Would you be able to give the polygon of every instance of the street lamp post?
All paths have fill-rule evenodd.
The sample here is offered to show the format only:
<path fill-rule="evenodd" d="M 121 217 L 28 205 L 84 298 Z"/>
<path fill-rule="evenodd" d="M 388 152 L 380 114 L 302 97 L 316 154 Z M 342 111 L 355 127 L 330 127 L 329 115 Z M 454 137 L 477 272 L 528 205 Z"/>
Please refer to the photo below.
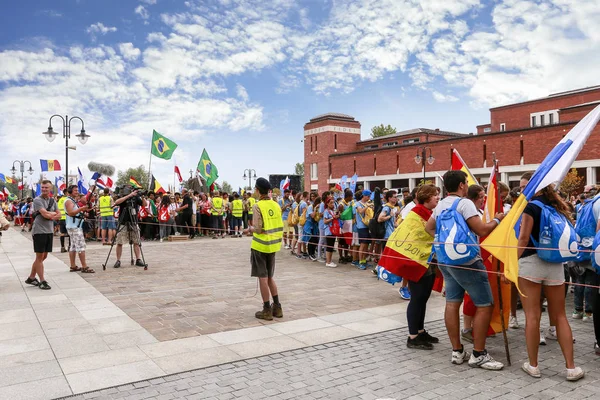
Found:
<path fill-rule="evenodd" d="M 422 165 L 423 177 L 423 185 L 425 184 L 426 178 L 426 164 L 432 165 L 436 159 L 432 155 L 432 151 L 430 147 L 426 146 L 422 146 L 417 149 L 417 153 L 414 159 L 416 163 Z M 427 157 L 427 151 L 430 154 Z"/>
<path fill-rule="evenodd" d="M 11 171 L 13 175 L 14 176 L 17 171 L 15 167 L 15 164 L 19 163 L 19 170 L 21 173 L 21 200 L 24 196 L 24 180 L 25 164 L 27 163 L 29 164 L 29 168 L 27 171 L 31 177 L 34 171 L 32 168 L 32 165 L 30 161 L 26 160 L 23 161 L 19 160 L 15 160 L 13 163 L 13 168 L 12 166 Z"/>
<path fill-rule="evenodd" d="M 54 117 L 58 117 L 62 120 L 63 124 L 63 137 L 65 140 L 65 183 L 68 187 L 69 183 L 69 179 L 68 156 L 69 146 L 68 142 L 70 138 L 71 134 L 71 124 L 72 120 L 76 119 L 80 121 L 82 125 L 80 133 L 76 136 L 81 144 L 83 145 L 86 143 L 90 136 L 86 134 L 84 127 L 84 121 L 80 117 L 74 116 L 70 118 L 67 115 L 64 118 L 60 115 L 56 114 L 51 116 L 49 120 L 49 126 L 47 131 L 43 133 L 48 141 L 51 142 L 58 136 L 58 133 L 53 131 L 51 122 Z"/>
<path fill-rule="evenodd" d="M 246 169 L 245 168 L 243 177 L 244 179 L 248 178 L 249 182 L 249 186 L 250 190 L 252 190 L 252 186 L 251 181 L 254 177 L 255 180 L 257 178 L 256 173 L 257 172 L 253 169 Z M 248 176 L 246 176 L 246 171 L 248 174 Z"/>

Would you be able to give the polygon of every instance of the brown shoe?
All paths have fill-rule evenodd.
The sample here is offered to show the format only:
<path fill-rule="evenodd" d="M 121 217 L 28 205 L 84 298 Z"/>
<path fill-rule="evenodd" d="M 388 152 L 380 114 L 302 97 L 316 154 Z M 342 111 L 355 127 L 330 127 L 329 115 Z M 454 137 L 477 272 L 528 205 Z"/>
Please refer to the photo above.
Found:
<path fill-rule="evenodd" d="M 284 317 L 283 316 L 283 313 L 281 304 L 274 304 L 273 302 L 272 307 L 272 313 L 273 317 L 280 318 Z"/>
<path fill-rule="evenodd" d="M 270 320 L 268 321 L 273 320 L 273 315 L 271 307 L 265 307 L 260 311 L 258 311 L 255 313 L 255 317 L 259 319 Z"/>

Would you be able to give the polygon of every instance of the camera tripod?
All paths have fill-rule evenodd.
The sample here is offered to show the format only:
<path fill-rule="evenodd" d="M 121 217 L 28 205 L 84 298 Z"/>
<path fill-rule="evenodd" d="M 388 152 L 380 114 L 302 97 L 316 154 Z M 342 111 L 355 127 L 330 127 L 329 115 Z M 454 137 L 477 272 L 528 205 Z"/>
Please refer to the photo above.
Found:
<path fill-rule="evenodd" d="M 144 265 L 144 270 L 148 270 L 148 265 L 146 264 L 142 248 L 142 246 L 139 233 L 136 235 L 136 230 L 139 229 L 138 224 L 137 214 L 134 210 L 132 205 L 127 205 L 123 210 L 123 214 L 120 214 L 116 233 L 113 237 L 107 257 L 103 265 L 103 270 L 106 270 L 106 266 L 107 264 L 119 233 L 124 229 L 127 229 L 127 233 L 129 240 L 131 260 L 131 265 L 134 265 L 134 258 L 133 245 L 136 244 L 139 246 L 141 258 Z M 126 212 L 129 218 L 124 223 L 123 220 Z M 137 236 L 138 243 L 134 243 L 135 236 Z"/>

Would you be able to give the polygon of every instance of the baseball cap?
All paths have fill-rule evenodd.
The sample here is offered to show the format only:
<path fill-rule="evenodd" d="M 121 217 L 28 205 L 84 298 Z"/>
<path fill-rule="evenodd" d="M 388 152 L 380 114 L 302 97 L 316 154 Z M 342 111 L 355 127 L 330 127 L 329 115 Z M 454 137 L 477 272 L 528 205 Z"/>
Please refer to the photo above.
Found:
<path fill-rule="evenodd" d="M 362 191 L 362 195 L 363 197 L 366 196 L 371 196 L 372 192 L 370 190 L 366 189 Z"/>

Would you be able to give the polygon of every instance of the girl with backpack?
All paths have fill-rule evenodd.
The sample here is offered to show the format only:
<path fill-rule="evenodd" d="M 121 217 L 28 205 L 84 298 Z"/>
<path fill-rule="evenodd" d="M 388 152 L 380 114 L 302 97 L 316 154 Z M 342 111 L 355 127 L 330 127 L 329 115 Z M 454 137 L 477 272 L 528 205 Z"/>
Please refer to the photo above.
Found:
<path fill-rule="evenodd" d="M 324 228 L 324 232 L 326 240 L 326 266 L 332 268 L 338 267 L 336 266 L 338 265 L 332 262 L 332 257 L 334 250 L 336 239 L 336 233 L 339 234 L 339 213 L 335 209 L 335 202 L 333 198 L 329 198 L 325 207 L 323 215 Z"/>
<path fill-rule="evenodd" d="M 519 287 L 524 295 L 521 299 L 526 320 L 525 328 L 527 349 L 529 360 L 523 364 L 522 369 L 531 376 L 537 378 L 541 377 L 538 362 L 538 353 L 540 341 L 540 328 L 542 287 L 548 302 L 548 310 L 550 318 L 555 322 L 557 337 L 566 362 L 567 372 L 566 376 L 568 381 L 575 381 L 583 378 L 584 372 L 580 367 L 576 367 L 574 362 L 573 341 L 572 333 L 565 310 L 564 273 L 562 262 L 549 262 L 542 259 L 544 250 L 539 249 L 544 235 L 541 231 L 543 207 L 549 206 L 565 217 L 567 221 L 571 221 L 571 214 L 568 208 L 556 191 L 552 184 L 537 193 L 527 205 L 523 212 L 518 243 L 519 267 Z"/>
<path fill-rule="evenodd" d="M 170 197 L 168 195 L 164 195 L 158 208 L 158 217 L 160 229 L 160 242 L 163 242 L 164 237 L 168 237 L 174 227 L 174 220 L 171 214 L 175 208 Z"/>

